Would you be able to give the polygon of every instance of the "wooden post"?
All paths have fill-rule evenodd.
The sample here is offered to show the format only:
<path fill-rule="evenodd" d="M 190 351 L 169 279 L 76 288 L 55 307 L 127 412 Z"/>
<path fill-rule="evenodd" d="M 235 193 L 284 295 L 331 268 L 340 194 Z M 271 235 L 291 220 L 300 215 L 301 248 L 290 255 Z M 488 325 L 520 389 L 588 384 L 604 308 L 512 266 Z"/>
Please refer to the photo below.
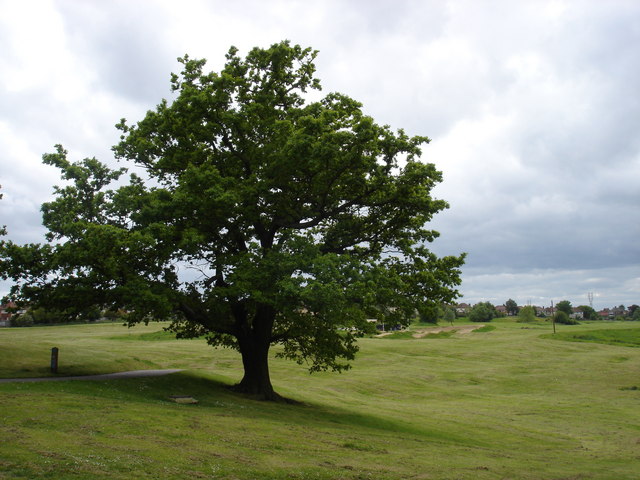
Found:
<path fill-rule="evenodd" d="M 51 349 L 51 373 L 57 373 L 58 369 L 58 354 L 59 350 L 56 346 Z"/>

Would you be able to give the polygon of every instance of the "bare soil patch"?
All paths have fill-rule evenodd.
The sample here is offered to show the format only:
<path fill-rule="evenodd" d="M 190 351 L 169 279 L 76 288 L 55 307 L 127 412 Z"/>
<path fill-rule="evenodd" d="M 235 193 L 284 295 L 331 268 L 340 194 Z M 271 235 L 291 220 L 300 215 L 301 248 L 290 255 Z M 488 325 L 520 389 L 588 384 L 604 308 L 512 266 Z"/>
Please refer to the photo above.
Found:
<path fill-rule="evenodd" d="M 430 334 L 435 334 L 443 332 L 453 332 L 461 334 L 466 334 L 485 326 L 484 324 L 478 324 L 476 325 L 448 326 L 441 326 L 422 328 L 414 331 L 413 338 L 422 338 Z M 392 334 L 397 332 L 385 332 L 376 336 L 381 337 Z"/>
<path fill-rule="evenodd" d="M 450 326 L 442 327 L 433 327 L 417 330 L 415 332 L 412 336 L 415 338 L 422 338 L 430 334 L 434 334 L 442 332 L 453 332 L 461 334 L 467 334 L 477 329 L 481 328 L 485 326 L 484 324 L 478 324 L 476 325 Z"/>

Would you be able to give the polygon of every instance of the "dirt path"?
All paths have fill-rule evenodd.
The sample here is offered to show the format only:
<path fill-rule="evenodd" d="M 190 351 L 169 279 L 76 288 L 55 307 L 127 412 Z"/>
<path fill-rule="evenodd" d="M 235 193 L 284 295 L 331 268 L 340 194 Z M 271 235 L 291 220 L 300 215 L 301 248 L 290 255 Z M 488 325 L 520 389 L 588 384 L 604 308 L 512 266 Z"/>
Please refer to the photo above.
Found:
<path fill-rule="evenodd" d="M 461 334 L 466 334 L 485 326 L 484 324 L 480 324 L 476 325 L 448 326 L 438 327 L 434 327 L 422 328 L 414 331 L 413 338 L 422 338 L 430 334 L 435 334 L 443 332 L 453 332 Z M 386 332 L 376 336 L 380 337 L 390 335 L 397 332 Z"/>
<path fill-rule="evenodd" d="M 461 334 L 467 334 L 477 329 L 484 327 L 483 323 L 476 325 L 451 326 L 443 327 L 434 327 L 418 330 L 413 334 L 413 338 L 422 338 L 430 334 L 434 334 L 442 332 L 453 332 Z"/>
<path fill-rule="evenodd" d="M 74 376 L 43 377 L 23 378 L 6 378 L 0 379 L 0 383 L 20 382 L 24 383 L 29 382 L 66 381 L 71 380 L 105 380 L 129 378 L 152 377 L 166 375 L 182 371 L 182 369 L 165 369 L 163 370 L 142 370 L 130 371 L 96 375 Z"/>

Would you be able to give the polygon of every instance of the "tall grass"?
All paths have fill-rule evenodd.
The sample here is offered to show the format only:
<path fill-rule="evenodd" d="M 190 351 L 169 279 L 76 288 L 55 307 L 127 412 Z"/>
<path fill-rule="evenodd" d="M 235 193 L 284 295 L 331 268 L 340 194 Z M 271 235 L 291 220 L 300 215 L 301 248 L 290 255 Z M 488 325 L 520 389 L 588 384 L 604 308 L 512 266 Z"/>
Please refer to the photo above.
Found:
<path fill-rule="evenodd" d="M 278 392 L 299 402 L 294 405 L 262 403 L 233 394 L 226 388 L 241 378 L 241 363 L 236 352 L 210 349 L 203 340 L 171 340 L 156 324 L 129 330 L 116 324 L 0 330 L 0 377 L 48 375 L 50 347 L 60 348 L 60 372 L 74 375 L 146 368 L 185 368 L 184 372 L 164 377 L 123 380 L 0 384 L 0 478 L 113 479 L 148 478 L 297 479 L 636 479 L 640 470 L 640 391 L 632 388 L 640 383 L 640 349 L 617 345 L 568 342 L 542 337 L 551 330 L 547 325 L 526 326 L 505 320 L 492 322 L 493 330 L 439 338 L 362 338 L 361 351 L 350 372 L 310 374 L 301 366 L 272 358 L 272 379 Z M 605 326 L 598 323 L 559 328 L 559 334 L 592 334 Z M 628 324 L 607 322 L 605 328 L 623 336 L 639 333 Z M 171 403 L 171 395 L 191 395 L 200 402 L 195 406 Z"/>

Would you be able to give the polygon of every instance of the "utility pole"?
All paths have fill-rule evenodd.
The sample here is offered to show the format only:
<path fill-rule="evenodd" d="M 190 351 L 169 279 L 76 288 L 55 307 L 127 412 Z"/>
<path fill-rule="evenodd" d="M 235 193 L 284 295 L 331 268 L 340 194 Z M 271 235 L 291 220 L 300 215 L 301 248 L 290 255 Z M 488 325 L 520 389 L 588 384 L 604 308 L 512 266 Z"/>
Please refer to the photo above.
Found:
<path fill-rule="evenodd" d="M 551 303 L 552 325 L 553 323 L 553 332 L 555 335 L 556 331 L 555 319 L 554 310 L 554 304 L 552 299 Z"/>

